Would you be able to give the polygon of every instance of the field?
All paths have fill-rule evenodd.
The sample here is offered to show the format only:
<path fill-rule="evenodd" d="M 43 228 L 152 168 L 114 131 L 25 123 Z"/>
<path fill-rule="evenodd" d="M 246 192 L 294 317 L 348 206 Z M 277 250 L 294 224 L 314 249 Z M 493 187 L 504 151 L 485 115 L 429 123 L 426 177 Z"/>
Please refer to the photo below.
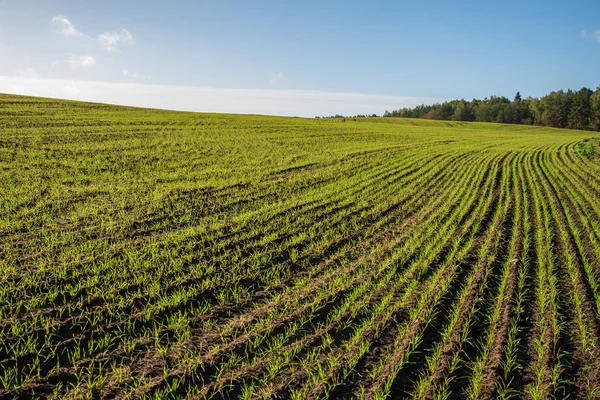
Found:
<path fill-rule="evenodd" d="M 594 133 L 535 127 L 385 118 L 349 119 L 313 119 L 172 112 L 0 95 L 0 397 L 5 398 L 304 398 L 600 398 L 600 161 Z"/>

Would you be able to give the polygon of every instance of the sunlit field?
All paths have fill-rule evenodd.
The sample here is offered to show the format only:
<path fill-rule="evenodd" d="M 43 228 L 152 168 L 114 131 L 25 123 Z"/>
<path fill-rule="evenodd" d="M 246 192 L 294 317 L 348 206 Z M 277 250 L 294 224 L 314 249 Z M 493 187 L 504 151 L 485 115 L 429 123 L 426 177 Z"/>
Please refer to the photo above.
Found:
<path fill-rule="evenodd" d="M 492 398 L 600 397 L 600 163 L 597 133 L 525 126 L 386 118 L 313 119 L 172 112 L 14 96 L 0 95 L 0 397 L 133 398 Z"/>

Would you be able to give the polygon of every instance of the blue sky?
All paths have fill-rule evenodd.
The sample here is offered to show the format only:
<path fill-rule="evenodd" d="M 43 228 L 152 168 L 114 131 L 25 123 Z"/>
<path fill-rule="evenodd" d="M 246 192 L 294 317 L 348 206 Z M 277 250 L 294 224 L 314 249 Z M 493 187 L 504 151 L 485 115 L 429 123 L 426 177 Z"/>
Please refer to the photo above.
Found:
<path fill-rule="evenodd" d="M 323 108 L 318 114 L 339 113 L 372 112 L 441 99 L 485 97 L 494 94 L 512 97 L 518 89 L 524 95 L 540 96 L 554 89 L 600 86 L 600 0 L 550 2 L 546 1 L 326 1 L 232 1 L 162 1 L 0 0 L 0 90 L 5 91 L 195 110 L 310 115 Z M 174 95 L 169 99 L 156 100 L 166 90 Z M 186 100 L 176 100 L 180 90 L 186 92 Z M 119 97 L 119 92 L 128 92 L 130 97 Z"/>

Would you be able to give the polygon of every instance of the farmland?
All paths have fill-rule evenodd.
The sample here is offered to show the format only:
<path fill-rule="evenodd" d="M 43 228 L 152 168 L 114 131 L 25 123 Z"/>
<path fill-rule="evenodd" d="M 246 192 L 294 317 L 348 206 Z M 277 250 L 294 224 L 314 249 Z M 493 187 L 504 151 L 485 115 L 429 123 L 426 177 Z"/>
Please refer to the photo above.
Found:
<path fill-rule="evenodd" d="M 99 398 L 463 398 L 599 398 L 600 394 L 600 163 L 595 133 L 537 127 L 387 118 L 315 119 L 171 112 L 15 96 L 0 95 L 0 397 Z"/>

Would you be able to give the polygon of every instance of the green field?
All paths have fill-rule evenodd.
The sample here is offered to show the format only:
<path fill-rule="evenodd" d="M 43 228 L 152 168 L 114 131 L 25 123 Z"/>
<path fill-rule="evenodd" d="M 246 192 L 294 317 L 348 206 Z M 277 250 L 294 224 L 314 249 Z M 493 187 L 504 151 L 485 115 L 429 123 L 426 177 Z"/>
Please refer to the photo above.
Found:
<path fill-rule="evenodd" d="M 350 119 L 314 119 L 173 112 L 0 95 L 0 398 L 52 397 L 61 398 L 413 398 L 600 398 L 600 153 L 594 133 L 526 126 L 384 118 Z"/>

